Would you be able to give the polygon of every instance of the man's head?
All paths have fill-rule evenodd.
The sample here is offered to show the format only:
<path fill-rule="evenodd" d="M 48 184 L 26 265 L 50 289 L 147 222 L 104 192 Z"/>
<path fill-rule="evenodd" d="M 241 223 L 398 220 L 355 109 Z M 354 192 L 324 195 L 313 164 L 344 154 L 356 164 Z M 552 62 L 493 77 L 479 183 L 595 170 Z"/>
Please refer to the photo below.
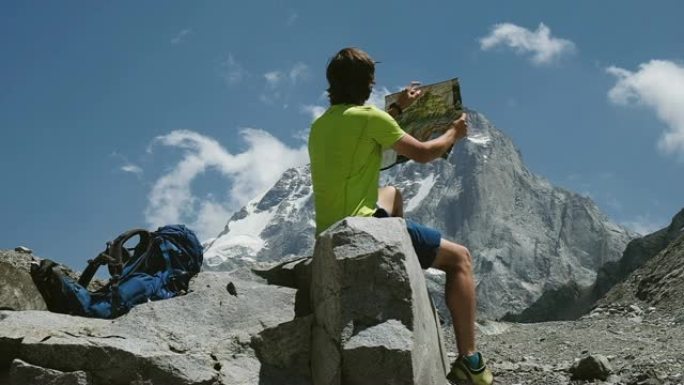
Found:
<path fill-rule="evenodd" d="M 331 105 L 340 104 L 351 104 L 362 105 L 370 96 L 374 79 L 375 63 L 367 53 L 357 48 L 344 48 L 332 57 L 328 65 L 326 74 L 329 85 L 328 92 Z"/>

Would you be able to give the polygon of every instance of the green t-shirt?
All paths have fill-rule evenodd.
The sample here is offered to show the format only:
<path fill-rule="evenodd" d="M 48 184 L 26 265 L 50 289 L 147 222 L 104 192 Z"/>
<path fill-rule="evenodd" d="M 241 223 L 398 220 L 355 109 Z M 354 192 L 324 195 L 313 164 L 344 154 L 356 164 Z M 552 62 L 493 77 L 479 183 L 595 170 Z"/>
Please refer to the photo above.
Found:
<path fill-rule="evenodd" d="M 389 114 L 373 106 L 360 106 L 346 104 L 332 106 L 312 124 L 308 145 L 314 194 L 316 219 L 316 231 L 317 235 L 336 222 L 348 216 L 372 216 L 375 211 L 378 194 L 378 184 L 382 150 L 389 148 L 404 135 L 403 131 Z"/>

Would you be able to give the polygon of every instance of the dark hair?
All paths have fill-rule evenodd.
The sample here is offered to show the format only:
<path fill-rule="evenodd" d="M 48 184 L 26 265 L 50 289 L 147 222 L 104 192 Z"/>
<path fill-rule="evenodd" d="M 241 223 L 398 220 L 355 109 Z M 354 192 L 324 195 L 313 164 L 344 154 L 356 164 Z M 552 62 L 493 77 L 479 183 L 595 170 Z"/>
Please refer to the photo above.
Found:
<path fill-rule="evenodd" d="M 340 50 L 336 55 L 331 58 L 327 68 L 326 75 L 329 85 L 328 94 L 331 105 L 342 104 L 351 104 L 362 105 L 370 96 L 374 79 L 375 63 L 368 54 L 360 49 L 351 47 Z"/>

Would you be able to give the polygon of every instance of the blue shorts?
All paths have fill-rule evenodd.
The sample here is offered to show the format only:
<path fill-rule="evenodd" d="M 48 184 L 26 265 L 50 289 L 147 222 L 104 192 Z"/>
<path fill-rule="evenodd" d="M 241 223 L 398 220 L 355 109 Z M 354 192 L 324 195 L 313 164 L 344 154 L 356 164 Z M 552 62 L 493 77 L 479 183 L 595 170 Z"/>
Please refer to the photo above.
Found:
<path fill-rule="evenodd" d="M 439 231 L 422 225 L 407 219 L 405 219 L 407 230 L 409 234 L 415 251 L 418 257 L 420 265 L 424 269 L 431 267 L 436 257 L 441 241 L 441 235 Z M 373 216 L 377 218 L 386 218 L 390 216 L 385 209 L 378 207 Z"/>

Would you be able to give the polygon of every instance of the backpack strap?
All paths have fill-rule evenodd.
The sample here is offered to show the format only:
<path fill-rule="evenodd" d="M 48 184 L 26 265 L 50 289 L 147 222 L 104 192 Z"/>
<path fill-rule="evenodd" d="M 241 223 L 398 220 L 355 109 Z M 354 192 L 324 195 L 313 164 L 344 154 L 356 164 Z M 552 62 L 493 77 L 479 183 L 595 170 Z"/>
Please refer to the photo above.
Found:
<path fill-rule="evenodd" d="M 132 229 L 120 235 L 112 241 L 107 243 L 106 249 L 93 259 L 88 260 L 88 265 L 81 275 L 78 283 L 86 288 L 101 265 L 107 264 L 109 272 L 112 277 L 119 276 L 123 270 L 123 266 L 133 257 L 136 257 L 148 251 L 151 246 L 151 236 L 149 231 L 142 229 Z M 139 236 L 140 239 L 134 250 L 132 257 L 129 251 L 125 246 L 125 243 L 135 236 Z"/>

